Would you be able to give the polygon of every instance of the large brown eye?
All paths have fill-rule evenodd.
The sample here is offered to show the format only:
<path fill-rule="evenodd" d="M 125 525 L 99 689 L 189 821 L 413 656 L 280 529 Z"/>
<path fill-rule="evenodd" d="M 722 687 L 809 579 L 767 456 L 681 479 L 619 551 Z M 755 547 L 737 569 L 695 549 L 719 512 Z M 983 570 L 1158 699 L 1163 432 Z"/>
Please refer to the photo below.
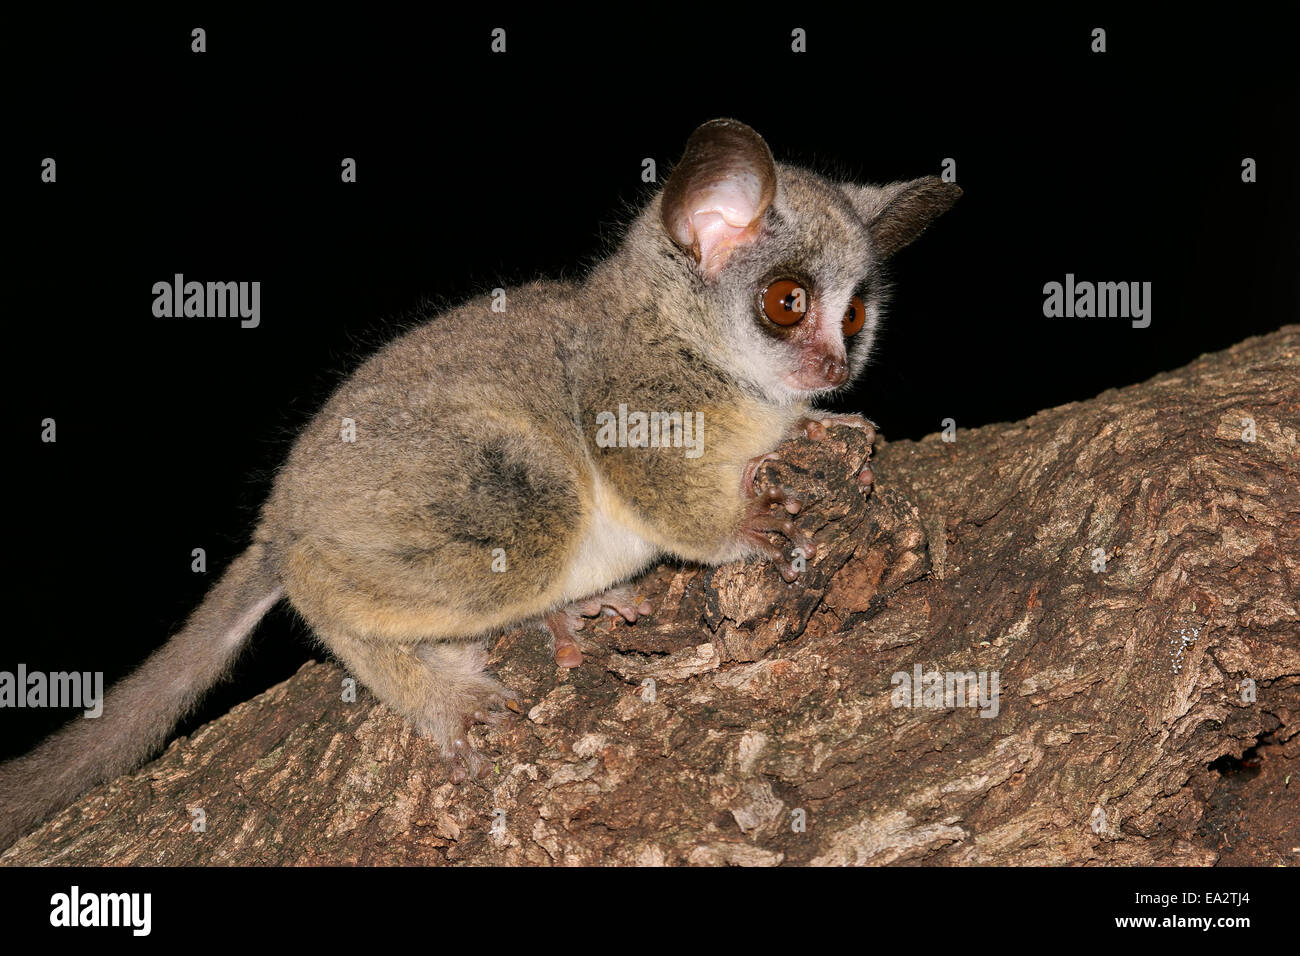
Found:
<path fill-rule="evenodd" d="M 765 317 L 780 326 L 793 326 L 804 318 L 808 309 L 807 292 L 797 281 L 789 279 L 781 279 L 771 283 L 760 295 L 760 307 Z"/>
<path fill-rule="evenodd" d="M 845 314 L 843 321 L 843 332 L 846 337 L 850 337 L 856 334 L 862 329 L 865 322 L 866 314 L 865 307 L 860 297 L 854 296 Z"/>

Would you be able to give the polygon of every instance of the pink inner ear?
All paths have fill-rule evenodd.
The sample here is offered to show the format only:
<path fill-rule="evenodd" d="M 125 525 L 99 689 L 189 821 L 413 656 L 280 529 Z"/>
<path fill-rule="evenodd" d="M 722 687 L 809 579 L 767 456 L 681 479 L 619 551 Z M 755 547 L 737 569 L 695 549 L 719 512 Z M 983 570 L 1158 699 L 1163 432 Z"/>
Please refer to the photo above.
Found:
<path fill-rule="evenodd" d="M 692 235 L 683 238 L 684 244 L 698 249 L 701 268 L 708 276 L 714 276 L 721 270 L 732 249 L 756 239 L 758 231 L 754 226 L 761 213 L 760 207 L 763 187 L 758 176 L 733 170 L 727 178 L 712 182 L 693 196 L 687 225 Z"/>

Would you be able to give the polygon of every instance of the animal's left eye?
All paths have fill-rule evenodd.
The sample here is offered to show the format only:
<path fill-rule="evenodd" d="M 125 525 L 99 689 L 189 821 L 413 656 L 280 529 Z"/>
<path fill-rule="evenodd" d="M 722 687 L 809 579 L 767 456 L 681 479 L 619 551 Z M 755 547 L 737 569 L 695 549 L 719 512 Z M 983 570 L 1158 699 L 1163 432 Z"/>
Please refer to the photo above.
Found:
<path fill-rule="evenodd" d="M 759 293 L 759 309 L 766 318 L 778 326 L 787 327 L 797 324 L 805 317 L 808 307 L 808 298 L 806 290 L 794 279 L 777 279 Z"/>
<path fill-rule="evenodd" d="M 843 332 L 846 337 L 850 337 L 856 334 L 862 329 L 865 322 L 866 314 L 865 306 L 860 297 L 854 296 L 843 318 Z"/>

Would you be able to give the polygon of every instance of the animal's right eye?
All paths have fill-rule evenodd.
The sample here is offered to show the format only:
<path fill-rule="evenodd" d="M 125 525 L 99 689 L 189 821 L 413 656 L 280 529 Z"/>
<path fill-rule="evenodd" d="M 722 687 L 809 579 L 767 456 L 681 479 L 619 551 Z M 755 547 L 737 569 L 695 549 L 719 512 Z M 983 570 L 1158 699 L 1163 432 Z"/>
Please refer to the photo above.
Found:
<path fill-rule="evenodd" d="M 759 295 L 759 306 L 763 315 L 775 324 L 786 327 L 795 325 L 805 317 L 808 309 L 807 292 L 798 282 L 792 279 L 781 279 L 770 283 Z"/>
<path fill-rule="evenodd" d="M 851 301 L 843 319 L 843 332 L 846 337 L 851 337 L 857 334 L 863 327 L 865 323 L 866 313 L 865 305 L 859 296 L 854 296 Z"/>

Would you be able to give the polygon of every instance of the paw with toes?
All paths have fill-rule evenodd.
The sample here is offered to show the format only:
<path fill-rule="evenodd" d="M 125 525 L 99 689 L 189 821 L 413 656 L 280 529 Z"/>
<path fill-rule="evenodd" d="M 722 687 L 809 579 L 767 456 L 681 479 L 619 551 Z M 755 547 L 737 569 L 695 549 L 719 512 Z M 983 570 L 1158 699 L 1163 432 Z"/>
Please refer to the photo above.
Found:
<path fill-rule="evenodd" d="M 759 473 L 762 465 L 777 458 L 775 452 L 753 459 L 745 470 L 745 487 L 749 499 L 742 519 L 741 534 L 748 543 L 774 560 L 783 579 L 789 582 L 796 580 L 799 573 L 798 563 L 802 560 L 811 560 L 816 554 L 816 547 L 811 535 L 799 528 L 790 516 L 800 513 L 804 505 L 792 489 L 766 481 Z M 767 537 L 773 533 L 784 536 L 793 547 L 789 556 Z"/>
<path fill-rule="evenodd" d="M 794 427 L 795 436 L 802 435 L 813 441 L 824 441 L 829 435 L 829 429 L 837 425 L 860 430 L 869 445 L 875 442 L 876 432 L 874 423 L 861 415 L 820 412 L 813 412 L 811 417 L 801 418 Z M 865 490 L 870 490 L 874 483 L 874 474 L 868 462 L 858 472 L 857 479 L 860 487 Z"/>
<path fill-rule="evenodd" d="M 444 670 L 439 673 L 441 695 L 428 701 L 415 720 L 416 727 L 422 735 L 431 738 L 439 747 L 442 755 L 449 765 L 451 781 L 458 784 L 470 779 L 481 779 L 490 769 L 493 761 L 481 755 L 471 740 L 470 731 L 475 724 L 500 727 L 513 722 L 523 710 L 518 695 L 485 671 L 477 672 Z"/>
<path fill-rule="evenodd" d="M 614 619 L 620 618 L 630 624 L 634 623 L 641 617 L 651 614 L 653 609 L 649 601 L 629 588 L 619 587 L 574 603 L 543 616 L 542 623 L 552 638 L 555 662 L 559 667 L 568 669 L 579 666 L 583 659 L 577 632 L 584 627 L 588 619 L 605 617 L 610 619 L 612 628 Z"/>

